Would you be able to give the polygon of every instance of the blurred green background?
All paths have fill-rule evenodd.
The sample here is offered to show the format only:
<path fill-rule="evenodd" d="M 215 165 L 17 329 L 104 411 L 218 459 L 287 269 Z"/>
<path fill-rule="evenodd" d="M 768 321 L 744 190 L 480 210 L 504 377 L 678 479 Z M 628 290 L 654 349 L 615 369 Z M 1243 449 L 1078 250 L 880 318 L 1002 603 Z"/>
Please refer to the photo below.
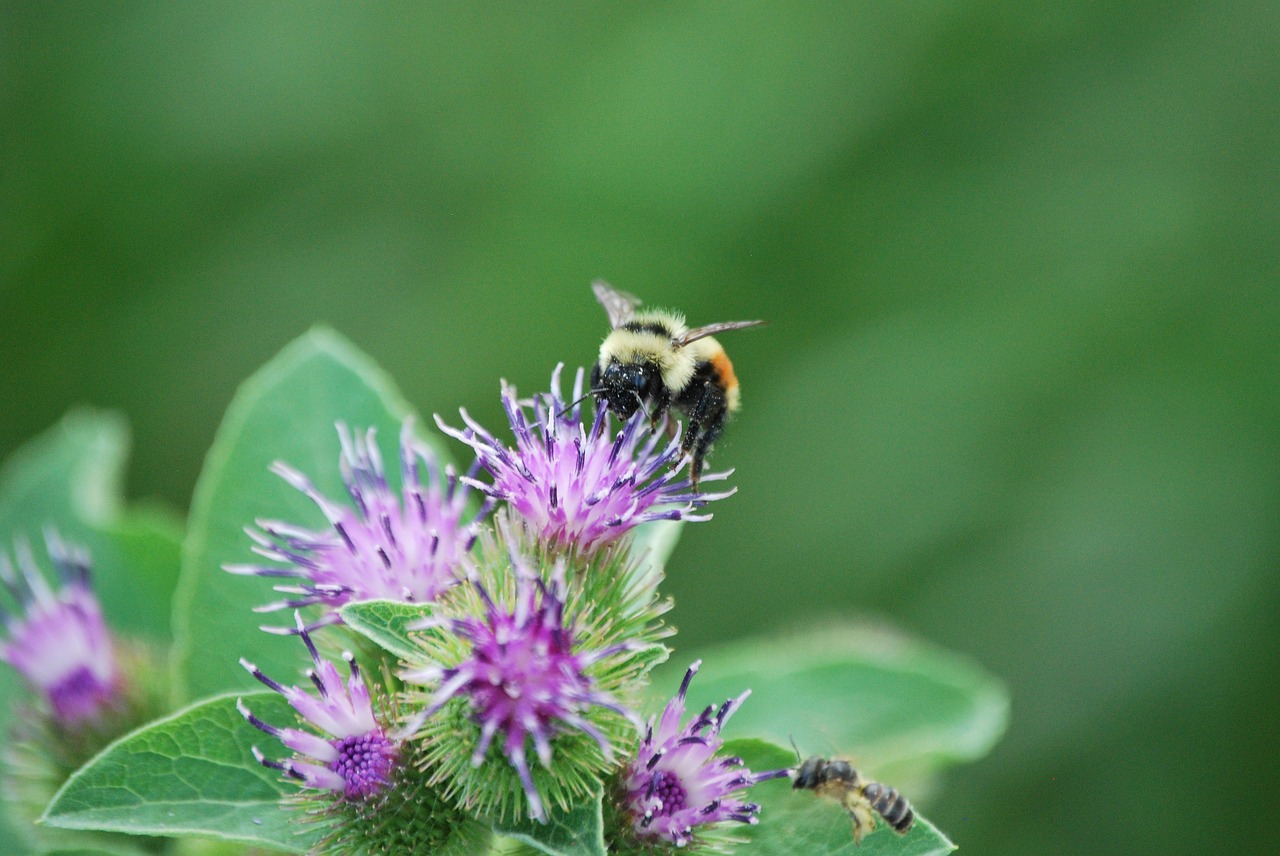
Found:
<path fill-rule="evenodd" d="M 669 574 L 682 646 L 869 614 L 976 658 L 1011 686 L 1012 729 L 988 760 L 956 770 L 923 809 L 969 853 L 1274 853 L 1280 585 L 1280 339 L 1280 8 L 1274 3 L 930 2 L 870 4 L 24 4 L 0 5 L 0 457 L 83 401 L 125 411 L 136 435 L 129 493 L 185 509 L 206 448 L 237 383 L 315 321 L 329 321 L 386 367 L 424 414 L 463 407 L 499 427 L 498 377 L 536 391 L 557 361 L 589 363 L 607 325 L 587 286 L 593 277 L 686 312 L 693 323 L 763 316 L 772 326 L 724 337 L 743 382 L 745 407 L 711 461 L 738 469 L 739 496 L 717 506 L 715 523 L 689 528 Z"/>

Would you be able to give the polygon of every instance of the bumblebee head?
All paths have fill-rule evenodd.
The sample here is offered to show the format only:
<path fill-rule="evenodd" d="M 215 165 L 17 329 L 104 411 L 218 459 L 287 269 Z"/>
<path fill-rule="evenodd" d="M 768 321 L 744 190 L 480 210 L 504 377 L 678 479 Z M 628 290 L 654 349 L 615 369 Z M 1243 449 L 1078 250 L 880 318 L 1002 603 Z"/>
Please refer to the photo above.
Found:
<path fill-rule="evenodd" d="M 659 368 L 651 363 L 625 363 L 611 360 L 602 370 L 598 365 L 593 373 L 592 388 L 608 409 L 621 419 L 629 418 L 648 401 L 656 395 L 662 382 Z"/>

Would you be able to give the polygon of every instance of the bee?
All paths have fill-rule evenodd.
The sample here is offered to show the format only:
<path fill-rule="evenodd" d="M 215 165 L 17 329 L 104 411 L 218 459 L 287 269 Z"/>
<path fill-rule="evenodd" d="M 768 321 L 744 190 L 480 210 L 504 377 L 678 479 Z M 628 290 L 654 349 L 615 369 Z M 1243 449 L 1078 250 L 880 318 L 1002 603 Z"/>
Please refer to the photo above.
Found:
<path fill-rule="evenodd" d="M 706 455 L 723 429 L 729 414 L 736 412 L 740 404 L 739 386 L 732 364 L 713 334 L 760 325 L 763 321 L 724 322 L 688 329 L 681 314 L 653 309 L 638 310 L 640 300 L 601 281 L 593 283 L 593 291 L 609 317 L 612 329 L 604 340 L 591 375 L 591 390 L 600 402 L 621 419 L 628 419 L 639 409 L 645 412 L 655 427 L 671 406 L 685 415 L 687 424 L 681 443 L 682 456 L 691 457 L 690 476 L 696 490 Z"/>
<path fill-rule="evenodd" d="M 860 844 L 862 836 L 875 828 L 873 810 L 900 835 L 908 833 L 914 821 L 914 813 L 908 800 L 891 787 L 863 778 L 847 761 L 812 757 L 803 762 L 793 773 L 793 789 L 814 791 L 817 795 L 833 799 L 841 804 L 853 820 L 852 834 L 856 844 Z"/>

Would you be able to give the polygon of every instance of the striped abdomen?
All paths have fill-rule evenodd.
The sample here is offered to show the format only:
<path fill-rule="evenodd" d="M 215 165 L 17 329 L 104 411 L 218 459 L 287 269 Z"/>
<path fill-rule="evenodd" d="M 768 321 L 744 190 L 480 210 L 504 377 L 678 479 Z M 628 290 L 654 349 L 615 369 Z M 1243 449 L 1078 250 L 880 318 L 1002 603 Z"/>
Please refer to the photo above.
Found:
<path fill-rule="evenodd" d="M 908 800 L 891 787 L 875 782 L 868 782 L 863 789 L 863 795 L 884 821 L 900 834 L 905 834 L 911 827 L 914 821 L 914 813 Z"/>

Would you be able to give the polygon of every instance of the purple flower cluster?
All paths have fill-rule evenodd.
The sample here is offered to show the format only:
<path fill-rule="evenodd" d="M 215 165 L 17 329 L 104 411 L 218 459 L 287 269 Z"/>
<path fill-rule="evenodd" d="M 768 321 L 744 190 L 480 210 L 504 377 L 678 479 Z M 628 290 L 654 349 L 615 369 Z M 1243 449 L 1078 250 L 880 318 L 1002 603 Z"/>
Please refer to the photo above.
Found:
<path fill-rule="evenodd" d="M 479 516 L 467 521 L 467 490 L 451 472 L 442 473 L 434 454 L 414 439 L 411 421 L 405 420 L 400 437 L 402 488 L 398 494 L 390 489 L 372 427 L 363 438 L 349 436 L 346 426 L 338 425 L 341 448 L 340 468 L 352 504 L 339 503 L 324 496 L 307 477 L 279 461 L 272 469 L 316 503 L 330 525 L 328 530 L 310 530 L 279 521 L 257 520 L 260 531 L 246 530 L 256 543 L 255 552 L 282 565 L 225 565 L 231 573 L 298 579 L 298 585 L 276 587 L 288 598 L 259 608 L 260 612 L 320 604 L 327 609 L 319 624 L 337 622 L 336 609 L 347 601 L 380 598 L 410 602 L 430 602 L 458 581 L 458 569 L 475 540 Z M 425 466 L 427 478 L 423 481 L 420 465 Z"/>
<path fill-rule="evenodd" d="M 406 682 L 438 685 L 426 707 L 406 726 L 405 733 L 412 733 L 453 698 L 465 697 L 482 732 L 470 758 L 473 766 L 480 766 L 496 736 L 502 735 L 501 750 L 517 772 L 528 801 L 529 815 L 541 821 L 546 818 L 543 802 L 534 783 L 527 755 L 527 744 L 531 740 L 539 762 L 546 768 L 552 763 L 552 740 L 567 726 L 589 735 L 598 745 L 606 760 L 612 758 L 612 747 L 603 733 L 585 715 L 589 706 L 601 706 L 630 718 L 631 714 L 610 695 L 597 689 L 587 671 L 591 666 L 630 647 L 626 641 L 602 649 L 586 651 L 578 649 L 572 620 L 566 620 L 563 574 L 557 574 L 549 585 L 513 556 L 518 575 L 514 603 L 509 606 L 496 602 L 479 582 L 472 581 L 487 608 L 483 618 L 465 616 L 424 624 L 423 629 L 439 627 L 468 642 L 470 656 L 451 667 L 435 665 L 403 674 Z"/>
<path fill-rule="evenodd" d="M 657 723 L 652 720 L 631 761 L 614 766 L 617 749 L 633 740 L 625 722 L 641 730 L 623 689 L 665 656 L 654 629 L 664 606 L 650 591 L 640 604 L 622 587 L 599 584 L 602 579 L 623 579 L 632 567 L 626 553 L 600 553 L 640 525 L 657 520 L 706 521 L 705 505 L 735 492 L 705 493 L 688 476 L 678 433 L 669 439 L 640 413 L 614 429 L 606 407 L 584 417 L 584 371 L 577 371 L 569 404 L 561 393 L 562 364 L 552 374 L 550 391 L 523 403 L 504 382 L 501 399 L 516 443 L 512 449 L 461 411 L 464 428 L 439 427 L 474 450 L 475 462 L 464 477 L 442 471 L 431 452 L 414 441 L 410 423 L 401 430 L 401 490 L 390 489 L 372 430 L 354 440 L 340 424 L 341 470 L 351 502 L 331 501 L 303 474 L 279 462 L 272 469 L 317 504 L 329 526 L 318 531 L 279 521 L 257 520 L 254 550 L 273 564 L 226 566 L 229 572 L 294 580 L 276 589 L 288 597 L 259 610 L 320 606 L 325 613 L 309 627 L 295 611 L 297 629 L 316 664 L 308 673 L 321 696 L 281 685 L 247 662 L 242 665 L 290 702 L 305 727 L 284 729 L 264 722 L 240 704 L 245 719 L 295 752 L 289 760 L 258 759 L 311 787 L 357 804 L 384 790 L 410 750 L 429 786 L 460 808 L 502 817 L 523 799 L 529 816 L 546 823 L 549 808 L 568 804 L 620 774 L 635 836 L 647 846 L 685 846 L 700 827 L 725 821 L 754 822 L 758 806 L 743 800 L 747 787 L 785 771 L 755 775 L 736 758 L 716 759 L 722 728 L 747 694 L 680 725 L 692 669 Z M 417 707 L 391 732 L 380 722 L 350 653 L 351 677 L 344 688 L 336 668 L 318 655 L 309 631 L 339 621 L 336 610 L 348 601 L 375 597 L 432 605 L 415 626 L 423 657 L 405 664 L 404 682 L 424 688 Z M 500 503 L 506 507 L 473 557 L 481 519 Z M 478 516 L 467 515 L 465 491 L 472 486 L 487 497 Z M 726 472 L 705 475 L 702 484 L 726 479 Z M 471 771 L 500 757 L 496 770 Z"/>
<path fill-rule="evenodd" d="M 626 421 L 618 434 L 610 436 L 608 410 L 597 407 L 593 422 L 585 423 L 582 410 L 584 371 L 579 369 L 575 378 L 572 403 L 567 405 L 561 393 L 562 363 L 553 372 L 550 393 L 537 396 L 529 406 L 518 402 L 514 388 L 504 384 L 501 398 L 517 445 L 512 450 L 462 411 L 466 429 L 455 429 L 436 419 L 441 430 L 474 448 L 479 463 L 492 475 L 492 484 L 467 480 L 492 498 L 506 502 L 526 520 L 544 543 L 559 547 L 575 547 L 589 554 L 643 523 L 659 519 L 697 521 L 709 520 L 712 515 L 694 513 L 708 502 L 731 495 L 736 489 L 721 493 L 699 492 L 683 474 L 678 436 L 663 446 L 661 432 L 650 431 L 643 413 Z M 702 483 L 726 479 L 730 472 L 703 475 Z"/>
<path fill-rule="evenodd" d="M 306 672 L 320 694 L 318 699 L 297 686 L 285 687 L 262 673 L 257 667 L 242 659 L 241 664 L 260 681 L 283 696 L 303 720 L 328 737 L 297 728 L 280 728 L 266 723 L 251 713 L 242 700 L 237 701 L 238 709 L 251 724 L 277 739 L 301 756 L 282 761 L 267 759 L 255 747 L 254 754 L 264 766 L 279 770 L 300 781 L 307 787 L 329 791 L 348 800 L 363 800 L 380 792 L 387 786 L 398 755 L 398 746 L 376 718 L 370 695 L 352 655 L 344 654 L 351 674 L 345 685 L 335 666 L 321 658 L 300 617 L 295 613 L 298 631 L 310 653 L 315 667 Z"/>
<path fill-rule="evenodd" d="M 627 805 L 633 819 L 634 832 L 642 839 L 660 839 L 682 847 L 693 841 L 696 827 L 727 821 L 755 823 L 760 805 L 743 801 L 743 791 L 758 782 L 787 775 L 786 769 L 754 775 L 738 757 L 715 758 L 723 743 L 719 732 L 751 691 L 727 701 L 717 709 L 710 705 L 683 728 L 679 725 L 685 711 L 685 698 L 690 683 L 700 664 L 698 660 L 688 669 L 677 696 L 668 703 L 657 724 L 651 719 L 634 759 L 627 768 L 624 779 Z"/>
<path fill-rule="evenodd" d="M 16 545 L 17 572 L 6 555 L 0 552 L 0 578 L 21 609 L 14 615 L 0 610 L 8 637 L 0 646 L 0 658 L 9 663 L 45 698 L 57 722 L 69 728 L 94 721 L 106 711 L 123 703 L 124 686 L 111 636 L 107 629 L 100 605 L 91 587 L 88 555 L 84 551 L 63 544 L 52 531 L 46 537 L 49 555 L 63 583 L 55 593 L 38 567 L 30 547 L 23 542 Z"/>

